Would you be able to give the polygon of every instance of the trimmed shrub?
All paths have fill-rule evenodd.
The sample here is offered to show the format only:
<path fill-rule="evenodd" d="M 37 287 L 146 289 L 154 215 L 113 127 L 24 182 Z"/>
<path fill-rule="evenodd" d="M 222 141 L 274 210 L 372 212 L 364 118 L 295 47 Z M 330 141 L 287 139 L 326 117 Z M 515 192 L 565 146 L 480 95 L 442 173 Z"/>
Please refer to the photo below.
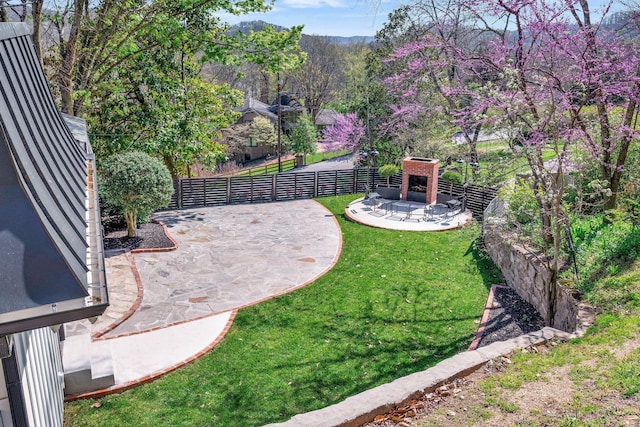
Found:
<path fill-rule="evenodd" d="M 386 182 L 388 186 L 390 182 L 390 177 L 394 175 L 399 172 L 399 168 L 397 165 L 393 164 L 385 164 L 378 169 L 378 174 L 381 176 L 386 178 Z"/>
<path fill-rule="evenodd" d="M 99 179 L 100 193 L 107 203 L 121 209 L 124 215 L 127 225 L 128 237 L 134 237 L 138 218 L 148 217 L 154 210 L 168 205 L 174 190 L 170 173 L 161 161 L 142 152 L 135 151 L 111 155 L 104 161 L 99 172 Z"/>
<path fill-rule="evenodd" d="M 457 184 L 462 184 L 463 182 L 463 178 L 461 174 L 455 171 L 449 170 L 450 171 L 446 171 L 438 178 L 441 180 L 454 183 Z"/>

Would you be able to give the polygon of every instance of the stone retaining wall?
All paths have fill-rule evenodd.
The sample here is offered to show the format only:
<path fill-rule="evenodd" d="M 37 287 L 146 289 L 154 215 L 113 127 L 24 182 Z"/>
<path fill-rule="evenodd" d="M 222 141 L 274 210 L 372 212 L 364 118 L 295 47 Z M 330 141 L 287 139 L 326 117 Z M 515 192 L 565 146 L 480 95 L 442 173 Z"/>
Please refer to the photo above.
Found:
<path fill-rule="evenodd" d="M 493 203 L 499 199 L 495 199 L 487 210 L 493 209 L 490 215 L 485 215 L 485 221 L 483 237 L 486 249 L 493 261 L 500 270 L 507 285 L 512 288 L 526 301 L 534 306 L 551 327 L 569 332 L 575 331 L 577 326 L 578 304 L 568 291 L 556 284 L 557 299 L 554 319 L 549 322 L 549 313 L 550 309 L 548 301 L 549 284 L 551 280 L 551 273 L 542 260 L 528 249 L 512 241 L 506 233 L 503 222 L 499 220 L 502 209 Z"/>

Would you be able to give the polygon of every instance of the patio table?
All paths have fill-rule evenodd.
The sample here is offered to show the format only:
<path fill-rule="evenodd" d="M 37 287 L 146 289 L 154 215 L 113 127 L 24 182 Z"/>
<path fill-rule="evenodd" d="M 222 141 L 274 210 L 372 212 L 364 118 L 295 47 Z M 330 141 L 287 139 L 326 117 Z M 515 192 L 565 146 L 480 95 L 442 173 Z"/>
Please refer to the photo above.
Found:
<path fill-rule="evenodd" d="M 400 211 L 399 207 L 400 208 L 406 208 L 406 214 L 403 220 L 410 219 L 411 217 L 413 204 L 412 203 L 400 201 L 401 202 L 393 202 L 393 204 L 392 204 L 396 209 L 396 213 Z"/>

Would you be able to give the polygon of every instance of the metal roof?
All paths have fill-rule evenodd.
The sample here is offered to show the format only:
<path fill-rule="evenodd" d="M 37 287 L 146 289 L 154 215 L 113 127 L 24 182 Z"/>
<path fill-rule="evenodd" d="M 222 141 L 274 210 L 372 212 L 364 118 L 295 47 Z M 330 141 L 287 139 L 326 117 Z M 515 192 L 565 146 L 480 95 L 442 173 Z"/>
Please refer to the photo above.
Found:
<path fill-rule="evenodd" d="M 21 23 L 1 23 L 0 28 L 0 296 L 0 335 L 7 334 L 102 314 L 107 304 L 100 229 L 96 223 L 97 203 L 93 157 L 86 137 L 75 138 L 57 109 L 31 40 L 28 27 Z M 72 119 L 72 126 L 81 124 Z"/>

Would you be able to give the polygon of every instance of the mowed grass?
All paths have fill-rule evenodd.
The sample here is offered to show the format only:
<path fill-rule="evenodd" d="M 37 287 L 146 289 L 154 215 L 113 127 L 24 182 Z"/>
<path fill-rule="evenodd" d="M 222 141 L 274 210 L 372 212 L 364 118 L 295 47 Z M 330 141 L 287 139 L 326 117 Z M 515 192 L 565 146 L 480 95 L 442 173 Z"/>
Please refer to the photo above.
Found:
<path fill-rule="evenodd" d="M 475 248 L 480 228 L 476 226 L 449 232 L 407 232 L 375 229 L 346 221 L 343 216 L 344 208 L 356 195 L 319 200 L 335 214 L 343 233 L 342 253 L 335 267 L 325 275 L 303 289 L 240 311 L 227 335 L 208 355 L 147 385 L 97 400 L 82 400 L 65 405 L 66 426 L 255 426 L 287 420 L 294 415 L 330 405 L 365 390 L 414 372 L 423 370 L 467 348 L 476 332 L 490 285 L 500 280 L 498 269 Z"/>

